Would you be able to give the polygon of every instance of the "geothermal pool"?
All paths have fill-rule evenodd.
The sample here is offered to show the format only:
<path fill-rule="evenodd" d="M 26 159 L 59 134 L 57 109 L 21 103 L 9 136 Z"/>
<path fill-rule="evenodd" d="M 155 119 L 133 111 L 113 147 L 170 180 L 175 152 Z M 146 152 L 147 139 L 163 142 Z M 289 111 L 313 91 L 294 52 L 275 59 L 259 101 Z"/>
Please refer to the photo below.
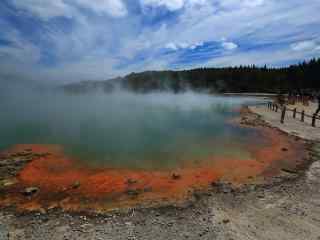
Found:
<path fill-rule="evenodd" d="M 2 116 L 0 128 L 1 135 L 0 142 L 0 150 L 4 150 L 16 144 L 53 144 L 62 145 L 66 154 L 75 158 L 83 164 L 113 168 L 148 169 L 155 170 L 176 168 L 199 161 L 213 155 L 235 157 L 248 157 L 248 152 L 243 147 L 256 137 L 257 132 L 230 124 L 230 120 L 239 114 L 237 110 L 244 104 L 254 104 L 260 100 L 249 98 L 234 98 L 204 95 L 191 93 L 177 95 L 163 94 L 136 95 L 128 93 L 120 93 L 112 95 L 67 96 L 59 94 L 46 94 L 39 99 L 35 96 L 22 96 L 0 104 L 1 111 L 6 113 Z"/>
<path fill-rule="evenodd" d="M 227 97 L 193 93 L 175 94 L 154 93 L 141 95 L 124 92 L 118 92 L 114 94 L 74 95 L 65 95 L 59 92 L 45 92 L 35 94 L 25 93 L 20 95 L 8 93 L 7 97 L 3 95 L 0 104 L 0 109 L 3 113 L 0 126 L 0 151 L 10 157 L 23 156 L 28 151 L 41 156 L 28 163 L 14 179 L 15 184 L 0 191 L 0 206 L 14 206 L 18 208 L 30 210 L 58 208 L 75 211 L 106 211 L 125 207 L 140 206 L 155 206 L 186 201 L 195 191 L 208 189 L 213 182 L 222 181 L 239 184 L 276 174 L 283 164 L 296 165 L 295 159 L 303 159 L 302 147 L 296 143 L 270 129 L 242 127 L 233 120 L 239 116 L 241 106 L 262 103 L 261 99 L 242 97 Z M 34 196 L 27 198 L 20 193 L 29 186 L 40 189 Z M 283 148 L 295 150 L 282 152 Z"/>

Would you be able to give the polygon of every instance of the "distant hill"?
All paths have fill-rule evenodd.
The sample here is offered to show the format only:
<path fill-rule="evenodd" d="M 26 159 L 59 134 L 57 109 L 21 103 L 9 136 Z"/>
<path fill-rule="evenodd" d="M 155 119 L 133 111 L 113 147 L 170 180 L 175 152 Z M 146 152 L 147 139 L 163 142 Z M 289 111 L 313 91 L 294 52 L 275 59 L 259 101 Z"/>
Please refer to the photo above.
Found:
<path fill-rule="evenodd" d="M 216 92 L 260 92 L 273 93 L 283 91 L 302 89 L 320 90 L 320 59 L 312 59 L 311 61 L 283 68 L 273 68 L 250 66 L 245 66 L 221 68 L 202 68 L 190 70 L 178 71 L 150 71 L 138 73 L 132 73 L 122 78 L 117 78 L 104 81 L 88 81 L 64 85 L 63 88 L 66 92 L 78 94 L 95 91 L 102 91 L 108 93 L 117 88 L 123 88 L 127 90 L 139 93 L 145 93 L 155 91 L 171 91 L 176 93 L 188 90 Z"/>

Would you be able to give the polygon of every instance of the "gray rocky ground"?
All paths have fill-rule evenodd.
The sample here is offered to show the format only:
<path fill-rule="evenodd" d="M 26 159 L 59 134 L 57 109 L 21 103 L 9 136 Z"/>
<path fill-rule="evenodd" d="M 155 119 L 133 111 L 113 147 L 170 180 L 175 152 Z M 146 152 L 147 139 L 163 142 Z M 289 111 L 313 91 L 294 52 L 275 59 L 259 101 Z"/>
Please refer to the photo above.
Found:
<path fill-rule="evenodd" d="M 272 184 L 265 186 L 258 186 L 252 185 L 244 187 L 240 190 L 235 191 L 225 186 L 216 186 L 206 194 L 196 195 L 196 201 L 185 208 L 166 207 L 155 209 L 131 210 L 127 213 L 90 216 L 83 214 L 72 215 L 68 213 L 54 211 L 43 214 L 19 214 L 9 209 L 0 211 L 0 239 L 39 239 L 52 240 L 75 239 L 79 240 L 104 239 L 181 239 L 224 239 L 228 240 L 275 239 L 320 240 L 320 143 L 315 142 L 310 149 L 310 155 L 313 163 L 305 169 L 296 173 L 285 173 L 281 176 L 275 178 Z"/>

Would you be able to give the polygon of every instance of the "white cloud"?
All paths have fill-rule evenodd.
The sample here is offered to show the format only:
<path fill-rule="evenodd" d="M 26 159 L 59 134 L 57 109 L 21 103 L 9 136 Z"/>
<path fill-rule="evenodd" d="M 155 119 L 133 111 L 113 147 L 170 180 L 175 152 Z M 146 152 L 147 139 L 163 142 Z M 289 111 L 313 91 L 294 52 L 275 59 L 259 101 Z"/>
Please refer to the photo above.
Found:
<path fill-rule="evenodd" d="M 218 1 L 221 6 L 225 8 L 233 9 L 246 8 L 251 8 L 260 6 L 264 4 L 265 2 L 265 0 L 220 0 L 222 1 Z"/>
<path fill-rule="evenodd" d="M 180 9 L 184 6 L 185 1 L 183 0 L 141 0 L 141 4 L 145 6 L 158 7 L 165 7 L 172 11 L 174 11 Z"/>
<path fill-rule="evenodd" d="M 238 48 L 238 45 L 237 44 L 233 42 L 223 41 L 221 45 L 222 45 L 222 47 L 226 50 L 234 50 Z"/>
<path fill-rule="evenodd" d="M 9 41 L 11 43 L 8 45 L 0 45 L 0 58 L 4 58 L 7 63 L 9 62 L 12 63 L 12 62 L 24 65 L 28 65 L 37 63 L 41 57 L 40 49 L 36 47 L 36 46 L 24 39 L 22 35 L 17 31 L 13 29 L 8 29 L 7 31 L 2 33 L 2 39 Z M 6 28 L 0 20 L 0 29 L 2 26 L 4 30 Z"/>
<path fill-rule="evenodd" d="M 98 14 L 106 14 L 115 17 L 122 17 L 127 15 L 127 9 L 124 3 L 120 0 L 72 0 L 68 1 L 62 0 L 13 0 L 13 4 L 17 7 L 26 11 L 30 12 L 30 13 L 46 20 L 56 17 L 66 17 L 71 18 L 79 15 L 79 11 L 77 11 L 76 6 L 87 9 L 94 12 Z"/>
<path fill-rule="evenodd" d="M 291 49 L 295 51 L 311 51 L 320 50 L 320 44 L 318 44 L 314 41 L 310 40 L 306 41 L 303 41 L 292 44 L 291 45 Z"/>
<path fill-rule="evenodd" d="M 177 50 L 180 48 L 177 46 L 177 44 L 171 42 L 167 44 L 166 43 L 166 48 L 172 50 L 176 51 Z"/>
<path fill-rule="evenodd" d="M 170 11 L 174 11 L 184 8 L 182 7 L 190 6 L 201 5 L 205 4 L 208 0 L 140 0 L 140 2 L 142 6 L 153 7 L 164 7 L 168 9 Z"/>
<path fill-rule="evenodd" d="M 166 44 L 165 48 L 175 51 L 182 49 L 189 49 L 193 50 L 197 48 L 198 47 L 203 46 L 204 43 L 203 42 L 191 43 L 182 42 L 178 43 L 170 42 Z"/>
<path fill-rule="evenodd" d="M 71 17 L 72 13 L 70 12 L 72 12 L 68 5 L 62 0 L 53 0 L 55 1 L 47 0 L 13 0 L 13 4 L 17 7 L 26 11 L 29 11 L 30 13 L 47 20 L 54 17 L 64 16 L 67 17 Z"/>
<path fill-rule="evenodd" d="M 264 0 L 246 0 L 242 1 L 244 6 L 251 7 L 256 7 L 261 5 L 266 1 Z"/>
<path fill-rule="evenodd" d="M 197 48 L 198 47 L 200 47 L 204 45 L 204 42 L 197 42 L 199 43 L 192 44 L 188 47 L 193 50 Z"/>
<path fill-rule="evenodd" d="M 122 1 L 123 0 L 75 0 L 75 2 L 79 4 L 83 7 L 91 10 L 99 14 L 104 14 L 106 13 L 112 16 L 117 17 L 122 17 L 127 15 L 127 9 L 125 5 Z"/>

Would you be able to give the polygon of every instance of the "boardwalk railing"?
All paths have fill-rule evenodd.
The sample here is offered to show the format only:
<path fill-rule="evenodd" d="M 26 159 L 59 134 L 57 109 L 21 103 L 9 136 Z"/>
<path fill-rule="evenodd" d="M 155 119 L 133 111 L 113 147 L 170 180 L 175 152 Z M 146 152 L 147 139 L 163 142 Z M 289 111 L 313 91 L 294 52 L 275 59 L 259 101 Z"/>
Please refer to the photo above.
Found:
<path fill-rule="evenodd" d="M 280 120 L 282 124 L 284 123 L 286 114 L 289 112 L 292 112 L 292 116 L 295 120 L 297 118 L 297 114 L 300 114 L 300 120 L 301 122 L 305 122 L 305 118 L 310 118 L 312 127 L 316 127 L 316 124 L 317 120 L 320 120 L 320 116 L 319 118 L 315 113 L 314 115 L 310 115 L 306 114 L 304 110 L 302 112 L 298 112 L 297 109 L 298 108 L 291 109 L 284 105 L 285 106 L 281 106 L 277 104 L 272 102 L 268 102 L 267 105 L 268 109 L 269 109 L 276 112 L 281 112 L 281 118 Z"/>

